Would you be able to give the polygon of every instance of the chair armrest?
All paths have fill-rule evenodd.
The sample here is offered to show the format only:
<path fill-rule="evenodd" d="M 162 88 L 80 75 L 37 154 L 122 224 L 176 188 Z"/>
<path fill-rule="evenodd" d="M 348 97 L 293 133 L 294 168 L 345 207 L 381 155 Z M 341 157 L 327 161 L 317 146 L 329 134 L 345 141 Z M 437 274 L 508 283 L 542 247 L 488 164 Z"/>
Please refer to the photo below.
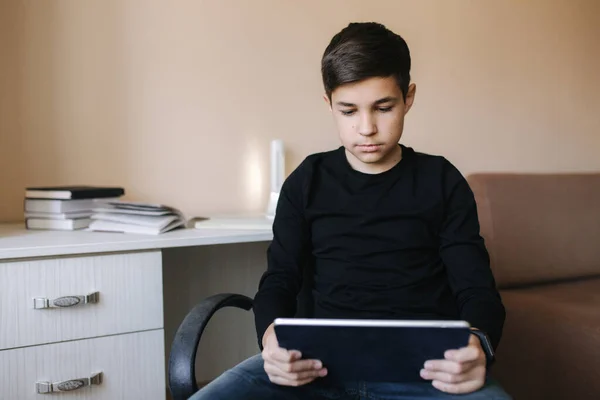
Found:
<path fill-rule="evenodd" d="M 186 400 L 198 390 L 195 374 L 195 361 L 199 342 L 202 334 L 210 319 L 215 312 L 224 307 L 235 307 L 250 310 L 253 304 L 252 298 L 239 294 L 224 293 L 211 296 L 203 300 L 188 313 L 178 328 L 173 341 L 169 357 L 168 372 L 169 388 L 174 400 Z"/>

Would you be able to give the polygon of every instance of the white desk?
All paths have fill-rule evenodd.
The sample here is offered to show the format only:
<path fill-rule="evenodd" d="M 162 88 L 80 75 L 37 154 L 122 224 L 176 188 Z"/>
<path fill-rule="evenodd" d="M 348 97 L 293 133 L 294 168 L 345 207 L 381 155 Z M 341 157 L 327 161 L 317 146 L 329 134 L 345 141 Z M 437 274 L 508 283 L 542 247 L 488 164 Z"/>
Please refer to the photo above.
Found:
<path fill-rule="evenodd" d="M 22 224 L 0 224 L 0 260 L 12 258 L 26 258 L 64 255 L 147 250 L 206 245 L 268 241 L 272 239 L 272 232 L 268 230 L 249 229 L 245 230 L 237 229 L 183 229 L 169 232 L 159 235 L 148 235 L 82 231 L 58 231 L 28 230 L 24 229 Z"/>
<path fill-rule="evenodd" d="M 36 392 L 38 382 L 56 382 L 86 378 L 102 371 L 102 382 L 69 394 L 68 399 L 165 398 L 165 359 L 175 330 L 185 314 L 195 303 L 205 296 L 222 291 L 252 293 L 265 266 L 265 249 L 272 237 L 270 229 L 259 230 L 219 229 L 204 230 L 184 229 L 155 236 L 81 231 L 73 232 L 25 230 L 22 224 L 0 224 L 0 399 L 38 399 L 44 397 Z M 247 354 L 255 344 L 248 317 L 243 323 L 246 335 L 244 348 L 230 349 L 229 356 L 221 352 L 208 355 L 216 340 L 224 340 L 231 346 L 229 335 L 240 335 L 239 316 L 235 315 L 226 321 L 236 329 L 221 328 L 220 332 L 206 332 L 205 355 L 199 363 L 200 380 L 211 378 L 242 354 Z M 59 308 L 34 308 L 34 298 L 38 298 L 37 307 L 44 307 L 46 303 L 65 296 L 86 296 L 97 292 L 97 299 L 90 295 L 88 303 Z"/>

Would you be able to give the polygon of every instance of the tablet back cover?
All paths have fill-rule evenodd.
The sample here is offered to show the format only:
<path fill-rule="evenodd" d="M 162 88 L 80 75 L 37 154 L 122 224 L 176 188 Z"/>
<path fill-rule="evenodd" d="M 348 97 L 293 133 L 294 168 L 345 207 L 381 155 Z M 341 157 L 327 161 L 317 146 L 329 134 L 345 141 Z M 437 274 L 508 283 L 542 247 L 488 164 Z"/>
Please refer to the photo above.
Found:
<path fill-rule="evenodd" d="M 283 325 L 275 325 L 275 331 L 280 347 L 301 352 L 304 359 L 319 359 L 328 370 L 327 380 L 344 381 L 388 382 L 409 382 L 422 381 L 420 370 L 426 361 L 432 359 L 443 359 L 445 350 L 462 348 L 468 344 L 470 332 L 468 328 L 394 327 L 358 327 Z"/>

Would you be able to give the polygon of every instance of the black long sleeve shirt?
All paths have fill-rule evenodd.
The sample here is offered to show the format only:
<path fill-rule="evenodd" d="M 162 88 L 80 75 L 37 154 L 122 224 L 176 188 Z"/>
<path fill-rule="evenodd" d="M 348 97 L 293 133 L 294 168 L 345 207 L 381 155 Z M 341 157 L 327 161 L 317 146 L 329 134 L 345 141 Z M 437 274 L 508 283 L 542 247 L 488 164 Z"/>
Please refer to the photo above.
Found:
<path fill-rule="evenodd" d="M 274 237 L 267 251 L 268 266 L 260 281 L 254 304 L 255 321 L 259 344 L 267 327 L 278 317 L 293 317 L 296 311 L 296 299 L 302 283 L 302 269 L 309 258 L 314 264 L 314 318 L 442 319 L 465 319 L 473 326 L 487 332 L 494 347 L 499 343 L 505 317 L 505 310 L 491 273 L 489 256 L 480 233 L 475 200 L 467 181 L 446 158 L 417 152 L 402 144 L 402 160 L 388 171 L 377 174 L 367 174 L 354 170 L 347 161 L 343 147 L 307 157 L 284 182 L 277 207 L 273 228 Z"/>

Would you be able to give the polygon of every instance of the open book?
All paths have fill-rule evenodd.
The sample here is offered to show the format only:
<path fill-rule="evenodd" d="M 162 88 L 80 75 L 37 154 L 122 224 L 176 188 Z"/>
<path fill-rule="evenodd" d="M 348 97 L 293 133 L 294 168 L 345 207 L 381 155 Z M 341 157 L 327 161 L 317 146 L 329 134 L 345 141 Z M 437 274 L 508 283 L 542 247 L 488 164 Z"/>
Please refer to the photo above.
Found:
<path fill-rule="evenodd" d="M 178 228 L 185 226 L 186 220 L 181 211 L 167 205 L 115 200 L 117 201 L 111 201 L 103 202 L 93 209 L 93 213 L 91 217 L 92 221 L 89 226 L 88 230 L 146 234 L 160 234 Z"/>

